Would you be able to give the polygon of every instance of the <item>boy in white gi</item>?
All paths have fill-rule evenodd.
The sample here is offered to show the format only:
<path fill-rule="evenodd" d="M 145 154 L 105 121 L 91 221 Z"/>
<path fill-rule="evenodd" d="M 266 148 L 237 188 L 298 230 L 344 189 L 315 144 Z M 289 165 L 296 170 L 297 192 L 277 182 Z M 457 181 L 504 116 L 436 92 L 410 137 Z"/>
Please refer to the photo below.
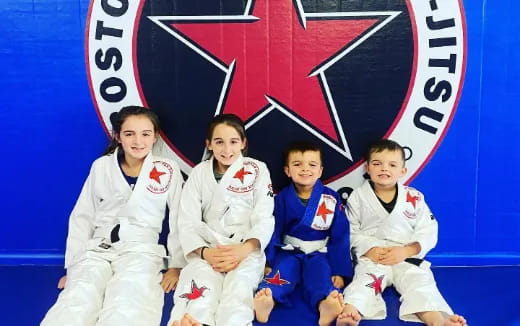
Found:
<path fill-rule="evenodd" d="M 223 114 L 215 117 L 210 124 L 206 138 L 207 149 L 212 153 L 210 158 L 194 167 L 183 189 L 179 217 L 180 239 L 184 253 L 188 261 L 187 266 L 182 270 L 174 298 L 174 305 L 168 325 L 199 325 L 200 323 L 212 326 L 243 326 L 252 324 L 253 316 L 253 294 L 262 278 L 265 264 L 264 250 L 270 239 L 274 228 L 273 207 L 273 196 L 269 172 L 264 163 L 242 155 L 246 148 L 246 142 L 244 123 L 234 114 Z"/>
<path fill-rule="evenodd" d="M 105 154 L 94 162 L 77 202 L 70 216 L 65 258 L 66 275 L 60 280 L 58 287 L 63 289 L 54 306 L 49 310 L 41 324 L 50 326 L 63 325 L 105 325 L 109 326 L 118 325 L 160 325 L 164 295 L 161 285 L 162 273 L 166 251 L 158 242 L 167 205 L 170 213 L 169 218 L 170 233 L 168 237 L 169 263 L 169 284 L 163 283 L 164 289 L 174 287 L 181 268 L 185 263 L 178 239 L 176 221 L 182 181 L 182 177 L 176 164 L 169 160 L 154 156 L 151 152 L 159 131 L 159 120 L 151 110 L 136 106 L 130 106 L 112 114 L 113 140 Z"/>
<path fill-rule="evenodd" d="M 286 150 L 284 171 L 293 182 L 275 197 L 275 231 L 266 252 L 269 272 L 260 285 L 254 301 L 256 318 L 259 322 L 266 323 L 275 304 L 290 305 L 288 297 L 294 290 L 296 286 L 302 286 L 304 298 L 311 308 L 319 313 L 318 325 L 330 325 L 343 309 L 343 302 L 338 290 L 344 287 L 343 277 L 351 277 L 348 236 L 349 232 L 348 222 L 340 198 L 336 192 L 322 184 L 319 179 L 323 171 L 321 149 L 314 144 L 307 142 L 294 142 Z"/>
<path fill-rule="evenodd" d="M 407 321 L 422 322 L 428 325 L 444 325 L 459 326 L 466 325 L 465 318 L 454 314 L 438 290 L 428 262 L 423 259 L 426 253 L 434 247 L 437 241 L 437 222 L 425 202 L 422 193 L 413 188 L 398 183 L 398 179 L 406 174 L 404 150 L 400 145 L 390 140 L 381 140 L 370 147 L 367 156 L 366 170 L 370 178 L 360 187 L 354 190 L 348 200 L 348 216 L 350 224 L 350 243 L 355 265 L 354 279 L 344 291 L 344 308 L 337 320 L 337 325 L 358 325 L 361 319 L 384 319 L 386 315 L 386 308 L 381 294 L 387 286 L 393 285 L 401 295 L 400 319 Z"/>

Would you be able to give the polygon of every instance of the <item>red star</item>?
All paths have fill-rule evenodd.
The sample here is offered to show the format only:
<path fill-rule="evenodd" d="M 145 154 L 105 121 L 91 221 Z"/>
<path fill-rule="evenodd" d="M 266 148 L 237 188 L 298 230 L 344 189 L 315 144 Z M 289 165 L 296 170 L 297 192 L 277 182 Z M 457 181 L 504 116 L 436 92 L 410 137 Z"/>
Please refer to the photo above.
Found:
<path fill-rule="evenodd" d="M 415 196 L 411 195 L 411 194 L 408 190 L 407 195 L 406 202 L 410 202 L 415 209 L 416 207 L 416 202 L 419 198 L 419 196 Z"/>
<path fill-rule="evenodd" d="M 188 39 L 189 46 L 205 53 L 205 57 L 211 60 L 231 78 L 223 95 L 222 112 L 236 114 L 246 121 L 260 112 L 276 105 L 288 109 L 335 141 L 339 142 L 338 134 L 329 109 L 330 104 L 324 96 L 324 89 L 317 74 L 319 68 L 379 21 L 377 18 L 371 17 L 352 19 L 330 16 L 325 19 L 307 19 L 298 7 L 302 3 L 291 0 L 256 0 L 251 15 L 238 17 L 234 20 L 213 20 L 184 22 L 179 20 L 169 26 Z"/>
<path fill-rule="evenodd" d="M 264 279 L 267 283 L 276 285 L 280 286 L 285 284 L 289 284 L 290 282 L 286 280 L 282 279 L 281 279 L 279 270 L 272 278 L 266 278 Z"/>
<path fill-rule="evenodd" d="M 152 170 L 151 170 L 149 174 L 149 178 L 154 180 L 158 183 L 160 184 L 160 176 L 166 174 L 165 172 L 161 172 L 157 170 L 155 166 L 154 166 Z"/>
<path fill-rule="evenodd" d="M 374 289 L 375 293 L 375 295 L 382 293 L 382 281 L 384 277 L 384 275 L 379 276 L 381 277 L 377 277 L 373 274 L 369 273 L 367 273 L 374 281 L 374 282 L 367 284 L 366 285 L 366 286 Z"/>
<path fill-rule="evenodd" d="M 327 220 L 327 215 L 328 215 L 334 212 L 328 209 L 327 208 L 325 202 L 321 202 L 323 203 L 319 206 L 316 216 L 321 216 L 324 222 L 325 224 Z"/>
<path fill-rule="evenodd" d="M 247 171 L 242 167 L 241 169 L 237 171 L 233 177 L 239 179 L 243 184 L 244 177 L 245 175 L 249 175 L 252 174 L 251 172 Z"/>
<path fill-rule="evenodd" d="M 181 295 L 180 294 L 180 298 L 185 298 L 188 300 L 194 300 L 200 298 L 203 294 L 204 291 L 207 290 L 207 287 L 203 286 L 199 288 L 197 286 L 194 280 L 192 280 L 191 288 L 191 292 L 189 293 L 185 293 Z"/>

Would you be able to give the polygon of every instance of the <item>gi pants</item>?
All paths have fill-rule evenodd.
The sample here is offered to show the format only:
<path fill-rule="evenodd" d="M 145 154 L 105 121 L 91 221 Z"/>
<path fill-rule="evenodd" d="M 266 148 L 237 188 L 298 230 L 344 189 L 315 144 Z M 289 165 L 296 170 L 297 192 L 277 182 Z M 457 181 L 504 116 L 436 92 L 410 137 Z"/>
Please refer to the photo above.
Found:
<path fill-rule="evenodd" d="M 298 284 L 302 283 L 304 300 L 309 304 L 312 310 L 317 311 L 321 300 L 325 299 L 335 288 L 332 283 L 331 269 L 328 262 L 326 253 L 316 252 L 306 254 L 298 250 L 286 251 L 281 249 L 277 254 L 275 261 L 272 267 L 272 271 L 260 284 L 259 288 L 270 288 L 272 292 L 274 301 L 287 306 L 291 306 L 288 298 Z M 281 279 L 288 282 L 277 282 L 282 284 L 265 281 L 274 277 L 278 272 Z"/>
<path fill-rule="evenodd" d="M 400 295 L 401 304 L 399 314 L 400 319 L 406 321 L 421 322 L 415 313 L 426 311 L 440 311 L 446 316 L 454 314 L 438 290 L 433 274 L 428 266 L 420 266 L 407 262 L 403 262 L 390 266 L 375 263 L 365 257 L 361 257 L 356 266 L 353 280 L 344 291 L 344 301 L 355 306 L 365 319 L 386 319 L 386 306 L 381 293 L 387 287 L 393 285 Z"/>
<path fill-rule="evenodd" d="M 265 264 L 265 255 L 258 250 L 252 253 L 233 270 L 227 273 L 216 272 L 206 261 L 195 255 L 191 255 L 188 259 L 188 265 L 182 269 L 174 298 L 174 305 L 168 325 L 182 318 L 184 313 L 188 313 L 200 323 L 211 326 L 240 326 L 251 325 L 254 318 L 253 305 L 254 293 L 262 277 Z"/>
<path fill-rule="evenodd" d="M 119 325 L 152 326 L 160 324 L 164 297 L 164 293 L 160 285 L 162 278 L 161 270 L 164 266 L 163 257 L 145 252 L 121 252 L 119 242 L 106 249 L 88 250 L 82 259 L 68 269 L 66 285 L 53 307 L 49 310 L 41 324 L 43 326 L 110 326 Z"/>

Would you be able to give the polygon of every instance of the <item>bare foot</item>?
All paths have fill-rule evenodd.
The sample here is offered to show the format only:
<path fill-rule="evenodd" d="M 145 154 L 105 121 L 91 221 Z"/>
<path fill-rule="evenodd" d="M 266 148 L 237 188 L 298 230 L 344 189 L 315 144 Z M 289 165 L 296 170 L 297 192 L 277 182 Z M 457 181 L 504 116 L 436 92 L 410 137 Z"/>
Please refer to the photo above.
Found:
<path fill-rule="evenodd" d="M 467 324 L 465 318 L 462 316 L 454 314 L 455 315 L 451 315 L 448 319 L 445 320 L 444 326 L 466 326 Z"/>
<path fill-rule="evenodd" d="M 338 316 L 341 312 L 343 308 L 343 301 L 337 297 L 341 297 L 337 290 L 333 290 L 325 299 L 320 302 L 319 307 L 319 315 L 320 313 L 319 324 L 321 326 L 330 325 Z"/>
<path fill-rule="evenodd" d="M 256 320 L 261 323 L 265 323 L 267 322 L 272 311 L 275 303 L 272 297 L 272 293 L 271 289 L 267 288 L 263 288 L 256 293 L 254 299 L 254 308 Z"/>
<path fill-rule="evenodd" d="M 171 325 L 174 326 L 202 326 L 202 324 L 196 321 L 194 318 L 187 314 L 184 314 L 184 315 L 180 321 L 176 321 Z"/>
<path fill-rule="evenodd" d="M 426 311 L 422 312 L 418 312 L 417 315 L 426 325 L 435 326 L 467 326 L 466 320 L 462 316 L 458 315 L 452 315 L 447 318 L 445 316 L 442 312 L 438 311 Z"/>
<path fill-rule="evenodd" d="M 361 316 L 357 309 L 352 305 L 350 304 L 346 304 L 343 308 L 342 312 L 339 315 L 337 319 L 336 325 L 339 326 L 357 326 L 361 320 Z"/>

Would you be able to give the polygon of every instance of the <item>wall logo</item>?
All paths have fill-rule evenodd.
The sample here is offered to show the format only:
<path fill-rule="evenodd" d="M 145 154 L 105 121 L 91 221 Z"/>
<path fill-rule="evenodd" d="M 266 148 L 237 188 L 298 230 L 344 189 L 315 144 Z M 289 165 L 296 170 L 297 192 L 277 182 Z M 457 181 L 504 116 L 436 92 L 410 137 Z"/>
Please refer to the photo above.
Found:
<path fill-rule="evenodd" d="M 325 183 L 338 190 L 359 185 L 363 174 L 363 156 L 368 143 L 379 138 L 391 138 L 406 147 L 408 156 L 406 181 L 410 181 L 428 161 L 443 137 L 453 117 L 460 93 L 465 69 L 466 47 L 465 21 L 460 0 L 434 1 L 372 1 L 370 7 L 364 1 L 330 1 L 320 6 L 313 1 L 297 0 L 228 1 L 206 0 L 204 9 L 190 1 L 118 1 L 94 0 L 90 4 L 86 36 L 86 61 L 92 95 L 103 125 L 110 131 L 109 115 L 125 105 L 140 104 L 151 108 L 160 115 L 163 129 L 158 150 L 161 155 L 175 159 L 186 174 L 202 158 L 206 125 L 218 113 L 235 113 L 246 122 L 251 156 L 267 162 L 276 188 L 284 183 L 282 152 L 288 143 L 297 139 L 307 139 L 321 144 L 326 167 L 323 176 Z"/>

